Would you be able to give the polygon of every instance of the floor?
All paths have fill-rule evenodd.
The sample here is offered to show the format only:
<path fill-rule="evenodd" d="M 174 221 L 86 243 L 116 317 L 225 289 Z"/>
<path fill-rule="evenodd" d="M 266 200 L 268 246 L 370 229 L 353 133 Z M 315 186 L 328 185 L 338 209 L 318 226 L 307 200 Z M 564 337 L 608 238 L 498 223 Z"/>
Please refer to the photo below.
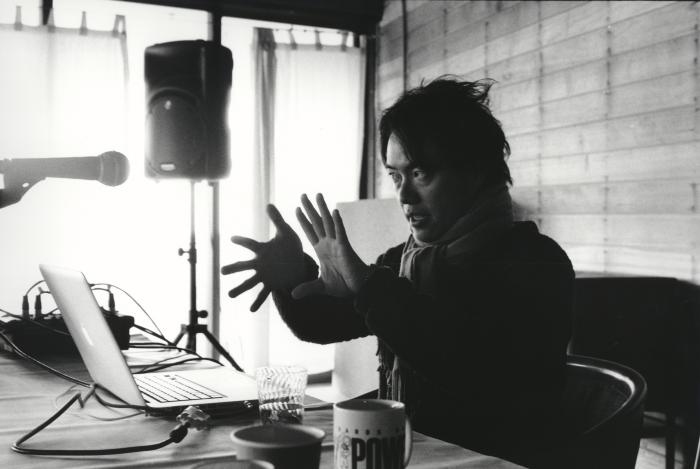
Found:
<path fill-rule="evenodd" d="M 641 439 L 640 446 L 635 469 L 665 469 L 664 442 L 664 438 L 656 438 L 654 439 Z M 676 452 L 676 463 L 675 467 L 679 469 L 683 468 L 683 457 L 679 449 Z"/>

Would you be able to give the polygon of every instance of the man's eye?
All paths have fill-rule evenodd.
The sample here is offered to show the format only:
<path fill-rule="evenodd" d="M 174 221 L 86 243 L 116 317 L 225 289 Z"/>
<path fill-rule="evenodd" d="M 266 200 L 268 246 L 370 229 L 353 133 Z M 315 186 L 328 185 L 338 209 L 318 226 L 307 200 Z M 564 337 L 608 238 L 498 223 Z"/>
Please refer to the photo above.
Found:
<path fill-rule="evenodd" d="M 389 176 L 392 180 L 395 183 L 399 183 L 401 178 L 400 179 L 400 174 L 396 172 L 391 172 L 390 171 Z"/>
<path fill-rule="evenodd" d="M 413 171 L 413 177 L 416 179 L 424 179 L 427 177 L 427 173 L 424 170 L 416 169 L 414 170 Z"/>

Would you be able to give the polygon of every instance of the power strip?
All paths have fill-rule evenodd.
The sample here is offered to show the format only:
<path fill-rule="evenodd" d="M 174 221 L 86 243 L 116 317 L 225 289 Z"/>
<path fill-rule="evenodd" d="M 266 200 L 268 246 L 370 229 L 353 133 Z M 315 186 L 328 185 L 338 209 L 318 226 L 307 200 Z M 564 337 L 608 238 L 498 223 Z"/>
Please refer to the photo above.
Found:
<path fill-rule="evenodd" d="M 78 353 L 72 338 L 68 333 L 63 318 L 59 315 L 37 321 L 17 320 L 10 321 L 3 326 L 3 331 L 12 341 L 16 346 L 26 353 L 32 356 L 53 355 L 77 355 Z M 105 314 L 105 318 L 120 348 L 124 350 L 129 349 L 130 329 L 134 324 L 134 317 L 125 315 Z M 12 349 L 0 339 L 0 348 L 11 351 Z"/>

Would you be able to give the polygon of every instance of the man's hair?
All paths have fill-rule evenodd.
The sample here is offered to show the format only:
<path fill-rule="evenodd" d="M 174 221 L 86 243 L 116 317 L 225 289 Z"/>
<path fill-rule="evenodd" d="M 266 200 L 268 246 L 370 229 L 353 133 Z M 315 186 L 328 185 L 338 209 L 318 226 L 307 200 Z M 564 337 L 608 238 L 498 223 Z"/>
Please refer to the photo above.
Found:
<path fill-rule="evenodd" d="M 499 121 L 493 116 L 489 108 L 488 92 L 493 83 L 490 79 L 479 80 L 474 82 L 460 81 L 457 77 L 446 75 L 407 91 L 390 107 L 384 111 L 379 123 L 382 162 L 386 165 L 386 152 L 389 139 L 392 133 L 400 140 L 409 160 L 426 169 L 448 168 L 469 170 L 484 175 L 486 183 L 513 183 L 505 160 L 510 154 L 510 148 Z M 429 145 L 437 150 L 438 160 L 428 161 L 425 150 Z"/>

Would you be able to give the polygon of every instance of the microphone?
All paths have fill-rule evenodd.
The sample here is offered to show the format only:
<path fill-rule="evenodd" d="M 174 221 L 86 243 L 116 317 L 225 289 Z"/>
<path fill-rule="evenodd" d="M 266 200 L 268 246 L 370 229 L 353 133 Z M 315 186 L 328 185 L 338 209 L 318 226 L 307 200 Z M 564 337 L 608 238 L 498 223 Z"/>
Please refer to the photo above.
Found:
<path fill-rule="evenodd" d="M 128 159 L 121 153 L 114 151 L 108 151 L 97 156 L 85 157 L 43 158 L 11 159 L 0 160 L 0 173 L 14 176 L 20 179 L 26 179 L 36 181 L 46 178 L 62 178 L 92 180 L 96 180 L 108 186 L 118 186 L 128 179 L 129 169 Z"/>

